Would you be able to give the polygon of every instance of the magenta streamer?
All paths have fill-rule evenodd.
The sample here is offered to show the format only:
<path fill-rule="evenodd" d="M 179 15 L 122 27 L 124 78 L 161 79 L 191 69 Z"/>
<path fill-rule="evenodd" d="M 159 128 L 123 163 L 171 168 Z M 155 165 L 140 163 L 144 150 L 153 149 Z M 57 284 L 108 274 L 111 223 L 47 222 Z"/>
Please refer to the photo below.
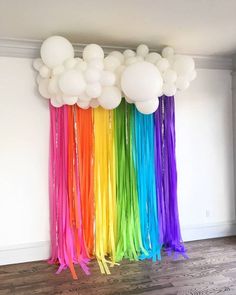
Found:
<path fill-rule="evenodd" d="M 163 96 L 159 98 L 159 107 L 155 114 L 155 158 L 157 191 L 158 201 L 159 232 L 160 236 L 160 240 L 169 255 L 174 252 L 176 258 L 180 253 L 187 258 L 186 251 L 182 240 L 179 221 L 177 194 L 177 174 L 176 165 L 175 142 L 176 141 L 175 134 L 175 110 L 174 97 Z"/>

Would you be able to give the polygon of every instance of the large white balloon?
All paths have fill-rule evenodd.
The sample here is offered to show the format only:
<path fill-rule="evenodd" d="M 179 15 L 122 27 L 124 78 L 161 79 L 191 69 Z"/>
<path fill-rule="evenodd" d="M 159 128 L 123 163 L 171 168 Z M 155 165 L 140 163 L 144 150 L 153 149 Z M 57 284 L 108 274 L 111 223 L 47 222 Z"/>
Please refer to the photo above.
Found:
<path fill-rule="evenodd" d="M 43 42 L 43 43 L 41 47 L 41 57 L 44 63 L 50 68 L 54 68 L 57 66 L 61 65 L 66 60 L 74 57 L 74 50 L 72 45 L 68 40 L 63 37 L 59 36 L 53 36 L 48 38 Z"/>
<path fill-rule="evenodd" d="M 90 44 L 86 46 L 83 51 L 83 59 L 87 62 L 93 59 L 103 59 L 104 57 L 104 53 L 102 47 L 96 44 Z"/>
<path fill-rule="evenodd" d="M 175 61 L 173 65 L 173 69 L 177 72 L 177 74 L 181 76 L 185 76 L 192 72 L 194 70 L 195 64 L 194 66 L 194 61 L 191 57 L 182 55 L 178 55 L 175 57 Z"/>
<path fill-rule="evenodd" d="M 154 113 L 157 109 L 159 105 L 159 99 L 157 98 L 154 99 L 146 101 L 136 102 L 135 105 L 139 112 L 143 113 L 144 114 L 150 114 Z"/>
<path fill-rule="evenodd" d="M 141 44 L 137 47 L 136 52 L 138 56 L 140 56 L 144 57 L 148 54 L 149 50 L 148 46 L 144 44 Z"/>
<path fill-rule="evenodd" d="M 78 70 L 77 70 L 72 69 L 67 71 L 63 74 L 61 76 L 59 79 L 58 84 L 59 82 L 59 87 L 64 94 L 72 96 L 77 96 L 85 90 L 86 84 L 83 77 L 82 73 Z"/>
<path fill-rule="evenodd" d="M 39 82 L 38 90 L 42 97 L 49 99 L 50 97 L 50 93 L 48 91 L 48 84 L 49 80 L 47 79 L 41 79 Z"/>
<path fill-rule="evenodd" d="M 176 87 L 174 83 L 164 83 L 163 86 L 163 94 L 167 96 L 172 96 L 176 94 Z"/>
<path fill-rule="evenodd" d="M 86 93 L 89 97 L 94 98 L 96 98 L 100 96 L 102 91 L 102 88 L 100 83 L 96 82 L 97 83 L 92 83 L 87 85 L 86 89 Z"/>
<path fill-rule="evenodd" d="M 141 101 L 150 100 L 158 97 L 159 93 L 161 92 L 163 81 L 159 71 L 153 64 L 143 61 L 145 62 L 140 62 L 131 65 L 126 68 L 123 73 L 121 79 L 121 85 L 122 89 L 126 96 L 130 98 L 135 101 Z"/>
<path fill-rule="evenodd" d="M 103 108 L 111 110 L 112 109 L 116 108 L 120 104 L 122 97 L 120 89 L 114 86 L 105 86 L 107 87 L 103 87 L 102 92 L 98 100 L 100 104 Z"/>
<path fill-rule="evenodd" d="M 106 86 L 113 86 L 115 84 L 116 78 L 115 74 L 112 72 L 108 71 L 104 71 L 101 73 L 101 77 L 100 81 L 101 85 Z"/>
<path fill-rule="evenodd" d="M 118 60 L 119 58 L 119 60 L 122 65 L 124 62 L 125 57 L 124 56 L 121 52 L 117 51 L 113 51 L 108 55 L 116 57 Z"/>
<path fill-rule="evenodd" d="M 120 65 L 121 64 L 119 59 L 118 58 L 114 56 L 108 55 L 104 60 L 104 66 L 105 70 L 113 71 L 117 70 L 115 69 L 118 68 Z"/>
<path fill-rule="evenodd" d="M 155 52 L 152 52 L 148 54 L 145 58 L 146 61 L 151 63 L 155 64 L 161 59 L 161 55 Z"/>

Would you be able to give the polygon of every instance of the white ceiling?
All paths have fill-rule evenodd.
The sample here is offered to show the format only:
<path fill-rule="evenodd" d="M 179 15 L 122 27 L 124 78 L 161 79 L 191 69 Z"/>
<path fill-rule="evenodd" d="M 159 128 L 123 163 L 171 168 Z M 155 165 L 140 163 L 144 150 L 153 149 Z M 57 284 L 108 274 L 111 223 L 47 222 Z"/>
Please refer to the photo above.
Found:
<path fill-rule="evenodd" d="M 155 50 L 165 45 L 173 46 L 179 52 L 183 53 L 209 55 L 230 55 L 236 52 L 236 0 L 111 0 L 0 0 L 0 38 L 33 39 L 42 40 L 51 35 L 57 34 L 67 37 L 70 41 L 78 43 L 97 43 L 103 45 L 128 46 L 133 47 L 140 43 L 145 43 Z"/>

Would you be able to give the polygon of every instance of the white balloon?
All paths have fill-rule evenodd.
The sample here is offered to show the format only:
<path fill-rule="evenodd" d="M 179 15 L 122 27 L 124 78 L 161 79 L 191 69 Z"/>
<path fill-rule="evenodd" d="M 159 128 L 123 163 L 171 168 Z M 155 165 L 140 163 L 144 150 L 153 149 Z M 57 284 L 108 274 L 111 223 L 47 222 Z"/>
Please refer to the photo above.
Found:
<path fill-rule="evenodd" d="M 104 68 L 104 64 L 103 60 L 98 58 L 94 58 L 94 59 L 89 60 L 88 65 L 88 67 L 95 68 L 99 70 L 103 70 Z"/>
<path fill-rule="evenodd" d="M 121 85 L 122 89 L 126 96 L 130 97 L 134 101 L 142 101 L 157 98 L 162 89 L 163 81 L 159 71 L 153 64 L 143 61 L 145 62 L 140 62 L 131 65 L 126 68 L 123 73 L 121 79 Z"/>
<path fill-rule="evenodd" d="M 160 99 L 156 98 L 151 100 L 145 101 L 136 102 L 135 105 L 139 112 L 143 113 L 144 114 L 150 114 L 154 113 L 157 109 L 159 105 L 159 100 Z"/>
<path fill-rule="evenodd" d="M 191 81 L 192 81 L 197 77 L 197 73 L 196 70 L 193 70 L 188 76 L 188 80 Z"/>
<path fill-rule="evenodd" d="M 176 86 L 172 83 L 164 83 L 163 86 L 163 94 L 167 96 L 172 96 L 176 94 Z"/>
<path fill-rule="evenodd" d="M 123 64 L 124 62 L 125 57 L 124 56 L 121 52 L 117 51 L 112 51 L 109 55 L 116 57 L 118 60 L 119 58 L 120 63 Z"/>
<path fill-rule="evenodd" d="M 135 56 L 135 52 L 133 50 L 127 49 L 123 52 L 123 54 L 125 58 L 134 57 Z"/>
<path fill-rule="evenodd" d="M 82 60 L 83 61 L 79 61 L 75 67 L 75 69 L 83 71 L 86 71 L 87 67 L 87 63 L 86 62 Z"/>
<path fill-rule="evenodd" d="M 160 72 L 162 72 L 162 73 L 166 71 L 170 66 L 168 59 L 164 58 L 160 59 L 159 61 L 157 61 L 156 65 Z"/>
<path fill-rule="evenodd" d="M 136 59 L 138 62 L 143 61 L 144 61 L 144 57 L 140 56 L 137 56 Z"/>
<path fill-rule="evenodd" d="M 77 102 L 78 98 L 77 96 L 71 96 L 63 95 L 63 99 L 62 97 L 64 103 L 68 105 L 73 105 Z"/>
<path fill-rule="evenodd" d="M 115 72 L 116 78 L 116 83 L 115 83 L 120 89 L 121 87 L 121 78 L 122 74 L 126 67 L 123 65 L 122 65 L 118 67 Z"/>
<path fill-rule="evenodd" d="M 139 62 L 138 61 L 137 57 L 130 57 L 125 60 L 125 64 L 128 66 L 132 64 Z"/>
<path fill-rule="evenodd" d="M 58 80 L 57 76 L 53 76 L 50 80 L 49 78 L 48 88 L 48 92 L 52 95 L 54 95 L 60 93 L 60 90 L 58 84 Z"/>
<path fill-rule="evenodd" d="M 41 96 L 48 99 L 50 98 L 50 95 L 48 91 L 48 84 L 49 80 L 47 79 L 42 79 L 39 83 L 38 89 Z"/>
<path fill-rule="evenodd" d="M 77 103 L 78 106 L 83 109 L 88 109 L 90 105 L 90 104 L 89 100 L 88 102 L 78 100 Z"/>
<path fill-rule="evenodd" d="M 64 62 L 65 69 L 66 68 L 67 69 L 71 69 L 75 67 L 78 62 L 79 61 L 74 58 L 70 58 L 68 59 Z"/>
<path fill-rule="evenodd" d="M 119 59 L 113 56 L 109 55 L 104 59 L 104 66 L 105 70 L 113 71 L 117 70 L 115 69 L 121 65 L 119 64 L 121 64 Z"/>
<path fill-rule="evenodd" d="M 86 88 L 86 93 L 89 97 L 96 98 L 100 96 L 102 91 L 102 88 L 100 83 L 96 82 L 97 83 L 88 84 Z"/>
<path fill-rule="evenodd" d="M 155 64 L 161 59 L 161 55 L 160 54 L 155 52 L 152 52 L 148 54 L 145 58 L 146 61 L 151 63 Z"/>
<path fill-rule="evenodd" d="M 149 50 L 148 46 L 144 44 L 141 44 L 137 47 L 136 52 L 138 56 L 140 56 L 144 57 L 148 54 Z"/>
<path fill-rule="evenodd" d="M 116 77 L 114 73 L 109 71 L 103 71 L 101 74 L 100 82 L 102 86 L 112 86 L 114 85 L 116 81 Z"/>
<path fill-rule="evenodd" d="M 56 67 L 52 70 L 52 75 L 58 75 L 62 74 L 65 70 L 65 67 L 62 65 L 60 65 Z"/>
<path fill-rule="evenodd" d="M 53 97 L 52 97 L 50 101 L 51 101 L 52 106 L 56 107 L 57 108 L 61 107 L 62 105 L 63 107 L 63 102 L 61 97 L 57 96 Z"/>
<path fill-rule="evenodd" d="M 102 59 L 104 58 L 104 54 L 103 50 L 99 45 L 95 44 L 90 44 L 86 46 L 83 51 L 83 59 L 88 62 L 89 60 L 96 59 Z"/>
<path fill-rule="evenodd" d="M 116 108 L 120 103 L 122 98 L 120 89 L 114 86 L 105 86 L 107 87 L 103 87 L 102 92 L 99 98 L 98 97 L 98 101 L 103 108 L 111 110 L 112 109 Z"/>
<path fill-rule="evenodd" d="M 173 83 L 176 81 L 177 77 L 177 76 L 176 72 L 170 69 L 168 69 L 164 72 L 163 77 L 164 82 L 168 82 Z"/>
<path fill-rule="evenodd" d="M 95 68 L 91 68 L 89 67 L 84 73 L 85 80 L 89 83 L 93 83 L 99 81 L 101 77 L 101 71 Z"/>
<path fill-rule="evenodd" d="M 185 90 L 186 89 L 189 87 L 189 81 L 184 77 L 178 77 L 176 81 L 176 85 L 177 89 L 181 90 Z"/>
<path fill-rule="evenodd" d="M 66 60 L 74 57 L 74 50 L 72 45 L 68 40 L 63 37 L 59 36 L 53 36 L 48 38 L 43 42 L 43 43 L 41 47 L 41 57 L 44 63 L 50 68 L 54 68 L 57 66 L 61 65 Z"/>
<path fill-rule="evenodd" d="M 58 84 L 59 82 L 59 87 L 64 94 L 72 96 L 77 96 L 85 90 L 86 84 L 83 77 L 82 73 L 78 70 L 71 69 L 62 74 L 59 79 Z"/>
<path fill-rule="evenodd" d="M 36 78 L 37 85 L 38 84 L 39 84 L 42 79 L 43 81 L 43 79 L 40 75 L 39 73 Z"/>
<path fill-rule="evenodd" d="M 42 78 L 49 78 L 51 73 L 50 69 L 46 66 L 44 65 L 40 68 L 39 72 Z"/>
<path fill-rule="evenodd" d="M 87 92 L 86 91 L 82 92 L 79 96 L 79 100 L 82 101 L 87 102 L 91 100 L 91 97 L 87 95 L 89 94 L 85 93 Z"/>
<path fill-rule="evenodd" d="M 173 65 L 173 69 L 176 71 L 179 76 L 185 76 L 187 75 L 194 70 L 195 64 L 194 66 L 194 61 L 191 57 L 182 55 L 179 55 L 175 57 L 175 61 Z"/>
<path fill-rule="evenodd" d="M 39 71 L 40 69 L 44 64 L 41 58 L 38 58 L 33 61 L 33 66 L 35 70 Z"/>
<path fill-rule="evenodd" d="M 93 99 L 91 100 L 89 105 L 91 106 L 89 107 L 96 108 L 99 106 L 99 103 L 97 99 Z"/>
<path fill-rule="evenodd" d="M 171 47 L 165 47 L 162 51 L 162 56 L 166 58 L 168 58 L 174 55 L 174 49 Z"/>

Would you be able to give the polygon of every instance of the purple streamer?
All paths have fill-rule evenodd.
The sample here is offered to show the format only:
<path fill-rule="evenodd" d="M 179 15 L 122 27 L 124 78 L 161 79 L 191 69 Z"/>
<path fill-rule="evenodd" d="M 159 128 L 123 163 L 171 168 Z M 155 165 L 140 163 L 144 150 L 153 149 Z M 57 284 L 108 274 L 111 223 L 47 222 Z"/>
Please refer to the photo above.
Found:
<path fill-rule="evenodd" d="M 158 209 L 160 240 L 169 255 L 173 252 L 175 252 L 175 259 L 180 252 L 187 259 L 186 251 L 182 240 L 179 221 L 177 194 L 177 173 L 176 166 L 175 143 L 175 111 L 174 96 L 169 97 L 163 96 L 159 98 L 159 107 L 155 114 L 155 144 L 156 142 L 155 150 L 156 158 L 155 156 L 157 190 L 158 202 Z"/>

